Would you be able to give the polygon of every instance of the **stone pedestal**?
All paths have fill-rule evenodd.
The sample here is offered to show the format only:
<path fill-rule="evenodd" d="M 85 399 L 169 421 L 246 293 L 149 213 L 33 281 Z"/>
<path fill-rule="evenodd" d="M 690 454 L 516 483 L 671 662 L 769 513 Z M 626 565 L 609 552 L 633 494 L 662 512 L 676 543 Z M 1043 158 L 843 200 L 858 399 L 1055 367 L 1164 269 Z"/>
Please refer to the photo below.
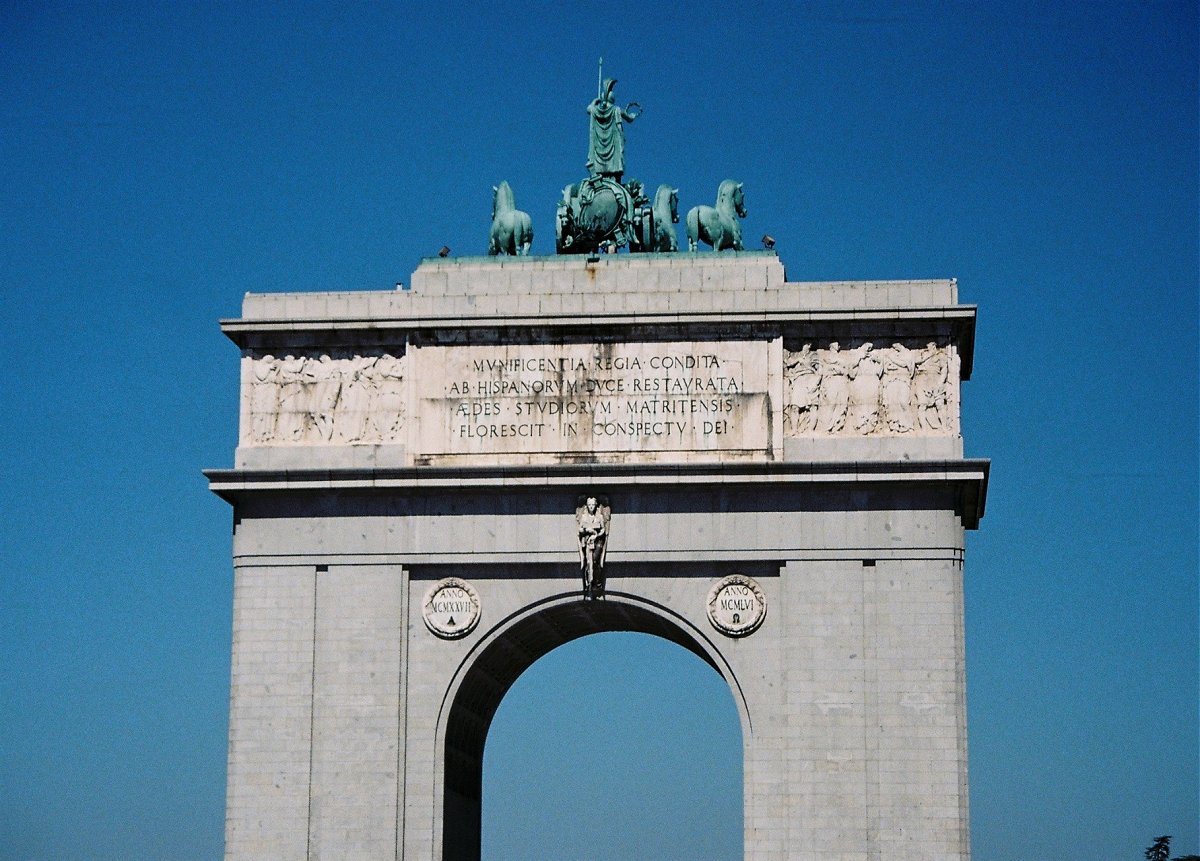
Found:
<path fill-rule="evenodd" d="M 235 506 L 235 600 L 226 858 L 478 859 L 482 751 L 490 720 L 509 685 L 537 658 L 570 639 L 600 631 L 631 630 L 662 636 L 696 653 L 727 680 L 742 718 L 746 859 L 968 857 L 962 589 L 963 533 L 982 517 L 989 464 L 963 458 L 959 424 L 960 383 L 970 375 L 975 312 L 958 303 L 954 281 L 790 283 L 773 253 L 425 260 L 413 275 L 411 291 L 247 295 L 241 318 L 221 324 L 241 350 L 241 429 L 234 469 L 208 471 L 212 489 Z M 604 597 L 585 601 L 580 587 L 582 505 L 589 495 L 604 500 Z"/>

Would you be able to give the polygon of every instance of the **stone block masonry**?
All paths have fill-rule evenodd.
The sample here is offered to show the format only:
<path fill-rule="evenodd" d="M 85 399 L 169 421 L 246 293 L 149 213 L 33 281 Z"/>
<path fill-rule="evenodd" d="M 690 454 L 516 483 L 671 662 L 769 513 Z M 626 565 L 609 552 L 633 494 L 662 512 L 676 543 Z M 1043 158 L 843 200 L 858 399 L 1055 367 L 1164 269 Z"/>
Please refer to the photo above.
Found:
<path fill-rule="evenodd" d="M 985 508 L 988 462 L 963 458 L 959 405 L 972 365 L 975 309 L 958 303 L 954 280 L 791 283 L 774 253 L 425 260 L 406 291 L 247 295 L 241 318 L 221 324 L 241 350 L 241 417 L 234 469 L 208 471 L 212 489 L 233 505 L 235 583 L 226 858 L 478 860 L 483 749 L 489 723 L 506 690 L 535 659 L 576 636 L 622 629 L 664 637 L 697 654 L 728 682 L 739 712 L 744 745 L 745 859 L 967 859 L 969 854 L 962 593 L 964 530 L 976 528 Z M 579 581 L 583 558 L 602 567 L 603 598 L 587 599 Z M 583 529 L 586 496 L 603 499 Z M 737 596 L 717 608 L 711 595 Z"/>

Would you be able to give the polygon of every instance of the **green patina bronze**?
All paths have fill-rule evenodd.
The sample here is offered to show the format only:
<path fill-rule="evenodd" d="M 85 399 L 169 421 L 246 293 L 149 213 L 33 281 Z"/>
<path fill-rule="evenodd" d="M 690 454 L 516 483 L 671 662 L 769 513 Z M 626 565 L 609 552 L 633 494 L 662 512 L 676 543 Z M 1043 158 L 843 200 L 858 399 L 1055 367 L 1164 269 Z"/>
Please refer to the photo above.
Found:
<path fill-rule="evenodd" d="M 673 224 L 678 222 L 678 190 L 667 184 L 659 185 L 652 203 L 641 180 L 622 181 L 625 169 L 623 124 L 634 121 L 641 113 L 640 105 L 632 101 L 625 109 L 616 104 L 613 95 L 616 79 L 603 79 L 601 74 L 597 97 L 588 105 L 589 125 L 588 177 L 565 187 L 556 212 L 556 252 L 560 254 L 592 254 L 616 251 L 624 246 L 634 253 L 679 251 Z M 512 191 L 506 181 L 494 189 L 493 218 L 489 247 L 489 255 L 528 255 L 532 238 L 529 216 L 515 208 Z"/>
<path fill-rule="evenodd" d="M 620 181 L 625 169 L 623 123 L 632 123 L 640 114 L 640 106 L 635 102 L 622 109 L 613 99 L 613 90 L 617 82 L 613 79 L 606 79 L 603 84 L 600 92 L 586 109 L 590 117 L 589 130 L 589 148 L 587 166 L 590 176 L 610 176 Z"/>
<path fill-rule="evenodd" d="M 669 219 L 672 190 L 666 186 L 670 193 L 652 206 L 642 182 L 634 178 L 624 183 L 625 161 L 623 124 L 634 121 L 641 113 L 640 105 L 634 102 L 623 108 L 616 104 L 613 95 L 616 79 L 601 79 L 597 97 L 588 105 L 589 123 L 588 178 L 565 187 L 556 213 L 556 251 L 561 254 L 610 252 L 626 246 L 633 252 L 678 250 Z"/>
<path fill-rule="evenodd" d="M 739 219 L 746 217 L 742 183 L 732 180 L 724 180 L 719 187 L 715 207 L 703 206 L 693 207 L 687 214 L 686 223 L 689 251 L 696 252 L 700 240 L 711 245 L 714 251 L 729 249 L 740 251 L 744 250 Z"/>
<path fill-rule="evenodd" d="M 528 255 L 533 237 L 530 215 L 516 208 L 513 192 L 507 181 L 502 181 L 498 186 L 494 187 L 493 220 L 490 232 L 488 254 L 492 256 L 502 255 L 523 256 Z"/>
<path fill-rule="evenodd" d="M 678 244 L 673 224 L 678 222 L 678 189 L 663 183 L 657 189 L 652 209 L 649 241 L 645 243 L 648 251 L 661 252 L 678 252 Z"/>
<path fill-rule="evenodd" d="M 602 250 L 612 250 L 632 243 L 636 234 L 633 225 L 635 210 L 634 199 L 628 188 L 610 176 L 590 176 L 579 183 L 566 186 L 558 206 L 556 221 L 556 250 L 560 253 L 595 253 Z"/>

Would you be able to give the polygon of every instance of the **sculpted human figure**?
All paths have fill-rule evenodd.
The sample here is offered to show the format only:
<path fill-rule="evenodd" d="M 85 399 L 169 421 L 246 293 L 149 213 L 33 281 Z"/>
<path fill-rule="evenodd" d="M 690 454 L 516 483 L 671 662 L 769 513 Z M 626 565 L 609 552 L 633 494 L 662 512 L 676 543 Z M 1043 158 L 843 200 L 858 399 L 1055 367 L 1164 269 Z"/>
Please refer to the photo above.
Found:
<path fill-rule="evenodd" d="M 602 505 L 596 496 L 588 496 L 583 505 L 576 509 L 581 573 L 585 598 L 594 598 L 604 593 L 604 565 L 611 509 L 607 504 Z"/>
<path fill-rule="evenodd" d="M 624 171 L 624 141 L 623 122 L 633 122 L 640 114 L 640 106 L 631 102 L 626 110 L 615 104 L 613 93 L 616 79 L 606 79 L 597 98 L 586 108 L 590 117 L 589 130 L 589 146 L 587 168 L 591 176 L 611 176 L 620 181 Z"/>
<path fill-rule="evenodd" d="M 256 442 L 268 442 L 275 437 L 280 395 L 278 362 L 272 355 L 268 354 L 252 361 L 252 372 L 253 376 L 250 394 L 250 411 L 251 439 Z"/>
<path fill-rule="evenodd" d="M 871 343 L 867 342 L 858 350 L 858 357 L 849 370 L 849 402 L 847 414 L 847 423 L 855 432 L 866 435 L 872 433 L 879 422 L 880 379 L 882 375 L 883 367 Z"/>
<path fill-rule="evenodd" d="M 812 349 L 810 344 L 805 344 L 799 352 L 785 352 L 785 378 L 788 384 L 788 395 L 785 401 L 784 418 L 785 434 L 793 437 L 812 432 L 816 429 L 821 377 L 819 370 L 819 357 Z"/>
<path fill-rule="evenodd" d="M 334 412 L 342 387 L 341 370 L 328 353 L 322 353 L 317 361 L 312 367 L 313 380 L 308 401 L 308 408 L 310 425 L 315 429 L 319 438 L 325 441 L 331 440 L 334 426 Z"/>
<path fill-rule="evenodd" d="M 914 427 L 912 381 L 916 371 L 916 353 L 899 343 L 895 343 L 888 349 L 880 351 L 883 357 L 882 400 L 883 416 L 891 433 L 910 433 Z"/>
<path fill-rule="evenodd" d="M 956 350 L 948 350 L 949 354 L 947 376 L 947 380 L 945 388 L 946 397 L 941 406 L 942 412 L 943 430 L 959 433 L 960 407 L 958 382 L 961 378 L 961 357 Z"/>
<path fill-rule="evenodd" d="M 944 427 L 946 415 L 947 389 L 949 374 L 949 359 L 945 350 L 939 348 L 935 342 L 929 342 L 921 352 L 917 361 L 913 384 L 916 391 L 917 416 L 921 429 L 939 430 Z"/>
<path fill-rule="evenodd" d="M 626 188 L 630 195 L 635 210 L 642 206 L 649 205 L 650 201 L 645 192 L 644 184 L 639 180 L 635 178 L 631 178 L 625 185 Z"/>
<path fill-rule="evenodd" d="M 338 439 L 351 443 L 363 441 L 368 433 L 368 413 L 375 384 L 372 373 L 373 366 L 378 361 L 378 357 L 357 355 L 344 363 L 345 369 L 341 385 L 341 391 L 334 408 L 334 426 Z"/>
<path fill-rule="evenodd" d="M 840 351 L 840 344 L 835 341 L 830 344 L 829 349 L 822 354 L 820 365 L 821 374 L 820 393 L 817 422 L 819 430 L 826 433 L 838 433 L 844 428 L 850 399 L 850 374 L 870 345 L 846 352 Z"/>
<path fill-rule="evenodd" d="M 372 402 L 369 409 L 373 435 L 382 442 L 396 442 L 400 440 L 405 416 L 404 367 L 403 357 L 395 357 L 388 353 L 384 353 L 373 366 L 375 385 L 372 392 Z"/>
<path fill-rule="evenodd" d="M 278 438 L 283 441 L 296 442 L 304 438 L 309 423 L 308 400 L 311 384 L 315 379 L 309 367 L 308 358 L 287 354 L 278 369 L 278 377 L 280 385 L 279 398 L 279 408 L 276 427 Z"/>

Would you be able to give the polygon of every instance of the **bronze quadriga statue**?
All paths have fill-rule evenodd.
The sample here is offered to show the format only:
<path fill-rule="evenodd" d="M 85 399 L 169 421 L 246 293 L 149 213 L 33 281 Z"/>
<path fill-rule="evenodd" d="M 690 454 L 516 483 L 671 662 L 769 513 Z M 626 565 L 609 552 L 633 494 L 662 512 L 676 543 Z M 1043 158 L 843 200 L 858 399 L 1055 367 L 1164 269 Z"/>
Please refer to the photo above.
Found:
<path fill-rule="evenodd" d="M 596 253 L 602 250 L 613 251 L 624 245 L 636 250 L 651 239 L 648 226 L 651 220 L 649 201 L 644 198 L 641 183 L 633 179 L 626 185 L 622 181 L 625 169 L 623 124 L 633 122 L 640 114 L 640 106 L 633 102 L 623 109 L 614 100 L 615 79 L 607 79 L 601 84 L 598 96 L 588 105 L 589 122 L 588 177 L 579 183 L 567 186 L 558 205 L 556 221 L 556 249 L 558 253 Z"/>
<path fill-rule="evenodd" d="M 625 164 L 624 124 L 636 121 L 642 110 L 635 101 L 623 108 L 614 99 L 615 78 L 601 81 L 597 96 L 589 105 L 588 177 L 565 187 L 556 209 L 556 252 L 560 254 L 596 254 L 626 247 L 632 252 L 678 252 L 679 246 L 673 225 L 678 223 L 678 189 L 668 184 L 658 185 L 652 202 L 646 195 L 642 183 L 634 178 L 624 182 Z M 699 242 L 705 242 L 718 251 L 729 248 L 743 250 L 739 219 L 746 216 L 741 183 L 726 179 L 720 186 L 715 207 L 695 206 L 687 215 L 689 251 L 695 251 Z M 515 208 L 512 191 L 505 181 L 495 190 L 489 255 L 529 253 L 532 236 L 529 216 Z"/>

